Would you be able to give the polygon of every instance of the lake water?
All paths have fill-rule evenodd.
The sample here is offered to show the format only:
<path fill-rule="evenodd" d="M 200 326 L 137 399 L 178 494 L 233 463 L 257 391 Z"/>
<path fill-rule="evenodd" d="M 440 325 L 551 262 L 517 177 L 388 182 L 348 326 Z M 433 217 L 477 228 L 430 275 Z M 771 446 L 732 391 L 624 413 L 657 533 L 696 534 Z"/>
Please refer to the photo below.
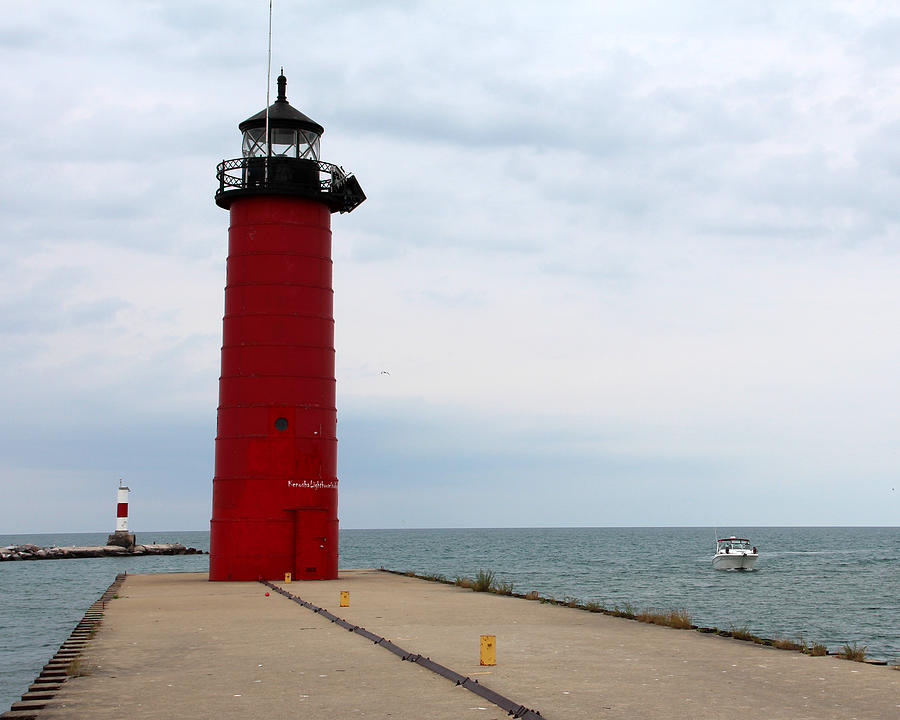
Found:
<path fill-rule="evenodd" d="M 493 571 L 498 581 L 512 583 L 516 592 L 535 590 L 558 599 L 573 598 L 611 608 L 629 605 L 637 609 L 687 609 L 697 625 L 746 629 L 759 636 L 820 642 L 835 651 L 848 642 L 867 646 L 868 656 L 900 663 L 900 528 L 726 528 L 720 532 L 749 538 L 761 553 L 755 572 L 713 571 L 714 530 L 705 528 L 633 528 L 341 530 L 341 568 L 377 567 L 428 574 L 474 577 L 480 570 Z M 101 558 L 0 563 L 0 712 L 17 700 L 90 606 L 120 573 L 191 572 L 208 570 L 208 555 L 121 558 Z M 0 536 L 0 546 L 29 542 L 39 545 L 104 545 L 107 533 L 97 534 Z M 174 542 L 208 551 L 209 532 L 138 532 L 139 543 Z"/>

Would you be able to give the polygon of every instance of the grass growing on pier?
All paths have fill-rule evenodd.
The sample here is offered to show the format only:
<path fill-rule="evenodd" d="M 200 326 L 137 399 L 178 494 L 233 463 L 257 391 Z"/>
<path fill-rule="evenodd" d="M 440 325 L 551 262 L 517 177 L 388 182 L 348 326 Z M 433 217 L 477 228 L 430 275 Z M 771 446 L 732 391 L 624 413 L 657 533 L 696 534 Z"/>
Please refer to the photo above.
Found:
<path fill-rule="evenodd" d="M 514 585 L 510 582 L 497 582 L 495 573 L 491 571 L 480 570 L 474 580 L 464 576 L 457 576 L 452 583 L 458 587 L 468 588 L 478 592 L 489 592 L 497 594 L 510 596 L 514 595 Z M 446 583 L 451 584 L 444 575 L 416 575 L 422 579 Z"/>
<path fill-rule="evenodd" d="M 664 626 L 680 629 L 688 629 L 692 628 L 692 617 L 686 609 L 682 608 L 659 612 L 645 610 L 635 615 L 635 619 L 639 621 Z"/>
<path fill-rule="evenodd" d="M 826 656 L 828 653 L 827 647 L 825 645 L 818 643 L 814 643 L 809 647 L 808 651 L 811 656 Z"/>
<path fill-rule="evenodd" d="M 864 662 L 866 655 L 867 646 L 858 646 L 856 642 L 844 645 L 838 654 L 845 659 L 859 662 Z"/>
<path fill-rule="evenodd" d="M 621 610 L 617 604 L 615 609 L 609 612 L 609 614 L 615 617 L 619 617 L 629 619 L 635 619 L 636 614 L 633 606 L 626 602 L 624 606 Z"/>
<path fill-rule="evenodd" d="M 691 629 L 693 626 L 692 617 L 688 611 L 684 608 L 668 611 L 667 618 L 667 623 L 669 627 L 681 629 Z"/>
<path fill-rule="evenodd" d="M 473 589 L 478 592 L 490 592 L 494 586 L 495 576 L 494 571 L 489 571 L 479 570 L 474 581 Z"/>
<path fill-rule="evenodd" d="M 756 638 L 749 630 L 747 626 L 738 627 L 732 626 L 730 632 L 732 637 L 742 640 L 748 641 L 752 641 Z"/>
<path fill-rule="evenodd" d="M 807 650 L 807 646 L 801 635 L 798 642 L 787 638 L 776 638 L 774 642 L 774 646 L 779 649 L 803 652 Z"/>

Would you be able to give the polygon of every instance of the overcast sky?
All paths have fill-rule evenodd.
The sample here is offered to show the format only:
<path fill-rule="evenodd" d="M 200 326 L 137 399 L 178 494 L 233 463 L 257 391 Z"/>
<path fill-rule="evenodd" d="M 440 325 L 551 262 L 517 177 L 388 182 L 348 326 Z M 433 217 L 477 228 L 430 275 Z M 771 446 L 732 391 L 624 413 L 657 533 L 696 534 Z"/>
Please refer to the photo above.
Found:
<path fill-rule="evenodd" d="M 333 216 L 341 527 L 598 526 L 896 525 L 900 514 L 900 9 L 883 2 L 562 2 L 294 2 L 274 1 L 273 78 L 284 65 L 290 103 L 326 127 L 321 156 L 356 173 L 369 199 L 352 214 Z M 0 206 L 0 532 L 113 531 L 117 480 L 129 483 L 134 530 L 209 528 L 228 215 L 213 204 L 216 163 L 241 154 L 237 123 L 265 106 L 267 1 L 3 2 L 0 22 L 2 183 Z"/>

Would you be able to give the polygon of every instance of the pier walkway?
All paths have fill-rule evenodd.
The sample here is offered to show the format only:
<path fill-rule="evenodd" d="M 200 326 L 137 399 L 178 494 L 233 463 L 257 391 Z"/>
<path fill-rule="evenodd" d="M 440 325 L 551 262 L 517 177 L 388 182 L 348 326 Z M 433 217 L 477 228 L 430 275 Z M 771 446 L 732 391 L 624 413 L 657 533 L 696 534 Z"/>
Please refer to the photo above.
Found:
<path fill-rule="evenodd" d="M 346 570 L 338 580 L 277 584 L 286 590 L 413 653 L 424 656 L 552 720 L 663 718 L 751 719 L 900 718 L 900 671 L 833 658 L 815 657 L 696 632 L 666 628 L 539 602 L 474 591 L 373 570 Z M 101 625 L 81 657 L 76 672 L 39 713 L 41 720 L 184 717 L 215 720 L 296 717 L 333 720 L 371 718 L 503 720 L 506 711 L 416 663 L 410 662 L 258 583 L 209 583 L 205 574 L 129 575 L 106 608 Z M 484 668 L 478 663 L 481 634 L 496 635 L 497 665 Z M 339 607 L 340 591 L 350 591 L 350 607 Z"/>

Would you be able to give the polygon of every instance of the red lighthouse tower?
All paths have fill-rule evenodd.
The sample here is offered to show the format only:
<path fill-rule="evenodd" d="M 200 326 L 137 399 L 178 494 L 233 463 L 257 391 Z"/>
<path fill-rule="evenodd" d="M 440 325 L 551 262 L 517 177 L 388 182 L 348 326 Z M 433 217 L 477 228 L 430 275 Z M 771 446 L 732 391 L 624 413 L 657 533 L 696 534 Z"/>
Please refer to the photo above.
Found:
<path fill-rule="evenodd" d="M 239 124 L 243 136 L 242 157 L 218 164 L 216 203 L 230 213 L 211 530 L 209 580 L 281 579 L 288 571 L 297 579 L 330 579 L 338 577 L 337 461 L 332 270 L 330 213 L 351 211 L 366 199 L 356 179 L 339 167 L 319 160 L 322 126 L 291 106 L 286 97 L 286 77 L 278 77 L 278 97 L 271 106 Z"/>

